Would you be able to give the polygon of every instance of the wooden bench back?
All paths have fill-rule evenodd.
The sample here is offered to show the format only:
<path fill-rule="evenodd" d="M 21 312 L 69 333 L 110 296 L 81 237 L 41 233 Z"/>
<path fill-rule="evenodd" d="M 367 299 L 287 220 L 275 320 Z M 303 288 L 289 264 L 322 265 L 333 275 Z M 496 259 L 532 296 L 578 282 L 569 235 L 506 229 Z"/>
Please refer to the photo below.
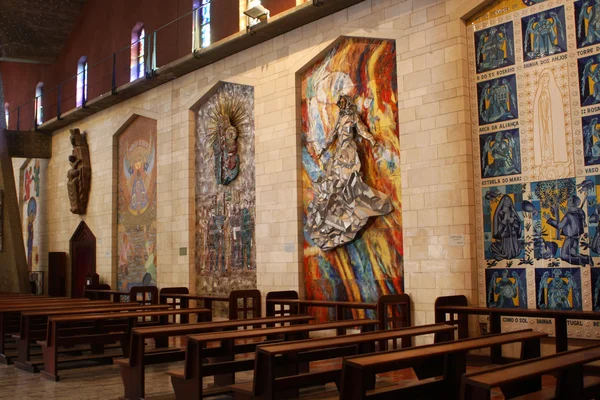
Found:
<path fill-rule="evenodd" d="M 110 300 L 110 294 L 106 293 L 97 293 L 87 292 L 87 290 L 111 290 L 111 289 L 110 285 L 106 284 L 98 284 L 100 283 L 96 284 L 86 285 L 84 288 L 84 296 L 90 299 L 95 300 L 93 299 L 102 300 Z"/>
<path fill-rule="evenodd" d="M 173 307 L 177 308 L 181 308 L 182 304 L 182 299 L 177 297 L 173 297 L 171 298 L 167 297 L 163 297 L 163 295 L 167 295 L 174 294 L 172 295 L 183 294 L 189 294 L 189 289 L 186 287 L 169 287 L 167 288 L 162 288 L 159 293 L 160 302 L 165 304 L 169 304 L 173 305 Z"/>
<path fill-rule="evenodd" d="M 270 317 L 292 315 L 298 315 L 298 305 L 288 305 L 271 303 L 267 301 L 266 304 L 266 315 Z M 282 299 L 291 300 L 295 300 L 299 299 L 298 291 L 290 290 L 288 291 L 274 291 L 267 293 L 266 300 Z"/>
<path fill-rule="evenodd" d="M 468 338 L 468 316 L 465 314 L 450 314 L 450 318 L 446 320 L 446 312 L 438 310 L 438 307 L 451 306 L 468 306 L 468 301 L 465 295 L 455 295 L 451 296 L 442 296 L 437 298 L 434 305 L 435 311 L 435 323 L 445 323 L 458 326 L 458 338 Z"/>
<path fill-rule="evenodd" d="M 230 293 L 229 300 L 229 320 L 261 318 L 262 314 L 261 299 L 261 294 L 259 290 L 254 289 L 252 290 L 235 290 Z"/>
<path fill-rule="evenodd" d="M 135 286 L 130 289 L 129 302 L 136 302 L 143 305 L 154 305 L 159 303 L 158 288 L 155 286 Z"/>

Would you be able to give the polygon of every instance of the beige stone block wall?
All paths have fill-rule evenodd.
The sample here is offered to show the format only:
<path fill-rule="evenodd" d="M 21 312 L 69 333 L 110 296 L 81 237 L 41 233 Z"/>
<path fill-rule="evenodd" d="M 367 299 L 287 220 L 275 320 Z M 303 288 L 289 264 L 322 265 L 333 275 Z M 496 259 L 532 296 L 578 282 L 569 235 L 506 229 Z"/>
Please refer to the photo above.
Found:
<path fill-rule="evenodd" d="M 291 289 L 302 291 L 302 239 L 299 125 L 297 71 L 312 60 L 342 35 L 395 39 L 397 44 L 399 111 L 405 252 L 405 289 L 414 301 L 414 324 L 433 323 L 433 301 L 439 295 L 464 294 L 476 302 L 476 284 L 472 163 L 469 114 L 466 30 L 458 12 L 466 1 L 459 0 L 367 0 L 354 6 L 246 50 L 78 122 L 75 126 L 88 133 L 93 169 L 92 191 L 86 221 L 99 240 L 97 269 L 103 280 L 115 283 L 116 236 L 114 231 L 115 213 L 112 201 L 115 191 L 113 136 L 134 113 L 158 119 L 158 286 L 185 286 L 193 284 L 194 174 L 194 121 L 189 109 L 220 80 L 255 85 L 256 189 L 256 231 L 258 287 L 265 295 L 268 291 Z M 69 213 L 65 178 L 68 166 L 69 126 L 53 134 L 53 158 L 50 163 L 48 249 L 52 251 L 68 251 L 68 240 L 81 219 Z M 464 246 L 450 246 L 449 237 L 454 234 L 464 235 Z M 188 247 L 188 256 L 179 256 L 179 247 Z"/>

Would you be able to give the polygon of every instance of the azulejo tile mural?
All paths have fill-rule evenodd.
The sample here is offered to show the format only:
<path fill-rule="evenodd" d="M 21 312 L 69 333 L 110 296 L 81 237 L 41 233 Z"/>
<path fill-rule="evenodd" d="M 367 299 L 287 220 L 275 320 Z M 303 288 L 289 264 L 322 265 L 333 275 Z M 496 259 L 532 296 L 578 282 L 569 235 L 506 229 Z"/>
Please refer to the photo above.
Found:
<path fill-rule="evenodd" d="M 472 108 L 475 187 L 482 195 L 476 197 L 477 223 L 477 258 L 479 266 L 479 303 L 494 306 L 523 307 L 543 309 L 600 311 L 600 209 L 598 203 L 600 180 L 600 80 L 600 0 L 527 2 L 524 6 L 512 0 L 497 0 L 470 21 L 469 66 L 472 78 L 470 95 Z M 600 329 L 590 331 L 582 328 L 596 326 L 591 322 L 569 325 L 569 335 L 576 337 L 590 336 L 600 338 Z M 502 322 L 511 325 L 524 323 L 552 334 L 552 323 L 545 320 L 520 318 Z M 501 63 L 507 59 L 511 23 L 514 46 L 514 64 L 486 69 L 481 60 Z M 489 55 L 481 56 L 486 49 L 480 38 L 489 36 L 495 26 L 496 47 L 490 41 Z M 506 33 L 499 36 L 501 26 Z"/>
<path fill-rule="evenodd" d="M 117 285 L 119 289 L 128 291 L 132 286 L 151 285 L 157 285 L 157 273 L 158 257 L 156 249 L 157 239 L 156 227 L 157 205 L 156 180 L 157 172 L 157 121 L 146 117 L 136 116 L 118 137 L 118 187 L 117 200 L 118 258 Z"/>
<path fill-rule="evenodd" d="M 394 41 L 357 38 L 344 38 L 302 73 L 302 139 L 304 226 L 304 272 L 307 298 L 374 302 L 380 295 L 403 292 L 403 263 L 400 171 L 397 104 L 396 54 Z M 332 231 L 344 240 L 335 241 L 327 240 Z M 325 199 L 334 200 L 336 207 L 328 208 Z"/>
<path fill-rule="evenodd" d="M 196 143 L 195 147 L 196 167 L 195 184 L 196 228 L 195 246 L 196 290 L 202 294 L 228 295 L 230 291 L 256 288 L 255 205 L 255 148 L 254 125 L 254 87 L 230 83 L 222 83 L 199 107 L 196 113 Z"/>

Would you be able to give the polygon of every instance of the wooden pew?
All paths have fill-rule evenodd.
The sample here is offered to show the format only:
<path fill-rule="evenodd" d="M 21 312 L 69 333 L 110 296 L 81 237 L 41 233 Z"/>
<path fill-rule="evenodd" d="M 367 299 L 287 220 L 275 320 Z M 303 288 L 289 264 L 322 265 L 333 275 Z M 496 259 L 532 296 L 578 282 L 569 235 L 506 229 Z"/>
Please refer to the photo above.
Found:
<path fill-rule="evenodd" d="M 451 342 L 385 352 L 373 355 L 351 357 L 344 360 L 340 395 L 340 399 L 346 400 L 369 399 L 392 399 L 405 398 L 432 399 L 438 397 L 443 398 L 458 399 L 460 390 L 461 378 L 466 371 L 466 356 L 469 351 L 512 343 L 521 342 L 521 359 L 530 359 L 540 356 L 540 339 L 548 334 L 529 330 L 523 330 L 509 333 L 490 335 L 469 339 L 464 339 Z M 404 387 L 394 386 L 375 389 L 376 374 L 393 371 L 412 367 L 420 381 Z"/>
<path fill-rule="evenodd" d="M 435 324 L 422 326 L 396 329 L 327 338 L 316 339 L 259 346 L 256 351 L 253 381 L 230 386 L 236 395 L 236 399 L 277 398 L 284 392 L 294 391 L 294 395 L 301 388 L 334 382 L 339 386 L 342 369 L 338 368 L 320 372 L 312 372 L 302 373 L 300 366 L 304 363 L 373 352 L 377 350 L 375 344 L 391 340 L 404 339 L 430 334 L 438 334 L 442 341 L 453 340 L 455 327 L 442 324 Z"/>
<path fill-rule="evenodd" d="M 159 343 L 173 337 L 223 330 L 236 330 L 240 328 L 289 324 L 306 324 L 315 318 L 308 316 L 285 316 L 287 317 L 257 318 L 242 320 L 233 320 L 175 326 L 134 328 L 132 332 L 130 344 L 130 354 L 129 358 L 114 361 L 120 365 L 121 376 L 124 386 L 125 394 L 123 398 L 131 400 L 144 398 L 145 389 L 145 366 L 147 365 L 180 361 L 185 359 L 186 350 L 159 354 L 144 352 L 144 344 L 146 340 L 151 339 Z"/>
<path fill-rule="evenodd" d="M 135 327 L 139 318 L 160 318 L 162 324 L 166 324 L 168 316 L 196 314 L 201 319 L 205 316 L 210 319 L 211 311 L 203 308 L 190 308 L 186 309 L 170 309 L 123 312 L 114 312 L 102 314 L 83 314 L 56 316 L 48 318 L 48 327 L 46 340 L 37 342 L 42 348 L 44 368 L 40 375 L 48 380 L 59 381 L 58 368 L 58 363 L 62 361 L 58 359 L 58 346 L 82 344 L 97 345 L 93 355 L 85 358 L 87 360 L 105 358 L 103 345 L 120 341 L 124 357 L 129 355 L 130 331 Z M 60 331 L 63 325 L 93 321 L 96 325 L 91 333 L 87 332 L 77 333 Z M 104 328 L 105 321 L 120 319 L 127 320 L 126 326 L 121 330 L 116 330 L 114 325 Z M 80 361 L 80 358 L 64 360 L 65 361 Z M 157 305 L 156 307 L 168 308 L 168 305 Z"/>
<path fill-rule="evenodd" d="M 45 339 L 47 334 L 47 320 L 49 317 L 79 314 L 92 314 L 114 312 L 134 311 L 141 310 L 163 310 L 168 308 L 168 306 L 152 305 L 143 305 L 127 303 L 114 303 L 107 301 L 108 305 L 102 306 L 68 309 L 57 309 L 53 308 L 30 311 L 23 311 L 21 315 L 21 321 L 19 333 L 15 338 L 17 341 L 17 360 L 14 365 L 20 369 L 30 372 L 38 372 L 37 368 L 37 364 L 30 363 L 31 349 L 32 342 Z M 93 326 L 93 323 L 88 323 L 83 326 Z"/>
<path fill-rule="evenodd" d="M 525 361 L 482 371 L 466 374 L 462 377 L 461 399 L 468 400 L 491 400 L 490 389 L 499 386 L 505 398 L 540 399 L 585 399 L 600 398 L 600 376 L 584 376 L 584 364 L 600 360 L 600 345 L 596 345 L 579 349 Z M 557 375 L 556 387 L 543 389 L 541 377 L 548 374 Z"/>
<path fill-rule="evenodd" d="M 80 302 L 79 301 L 62 303 L 50 302 L 42 304 L 33 304 L 29 303 L 25 304 L 6 306 L 0 306 L 0 363 L 9 364 L 15 356 L 10 354 L 10 350 L 15 350 L 11 348 L 6 344 L 13 341 L 8 336 L 19 332 L 20 326 L 20 317 L 22 312 L 26 311 L 80 309 L 97 307 L 102 306 L 106 306 L 113 303 L 106 301 L 90 301 Z"/>
<path fill-rule="evenodd" d="M 215 357 L 232 356 L 255 351 L 260 342 L 248 344 L 235 344 L 235 340 L 245 340 L 263 337 L 267 338 L 282 337 L 283 341 L 308 339 L 310 332 L 329 330 L 344 331 L 349 328 L 359 327 L 361 329 L 375 329 L 380 323 L 376 320 L 365 319 L 361 320 L 351 320 L 312 324 L 306 324 L 291 326 L 248 330 L 241 332 L 215 332 L 188 336 L 188 343 L 186 351 L 186 362 L 184 371 L 174 371 L 166 372 L 170 375 L 177 399 L 199 399 L 203 397 L 202 380 L 205 376 L 220 375 L 226 374 L 223 382 L 234 383 L 234 373 L 254 369 L 254 359 L 250 358 L 242 360 L 218 362 L 205 365 L 201 361 L 208 357 Z M 212 342 L 221 342 L 221 347 L 206 349 L 207 345 Z"/>

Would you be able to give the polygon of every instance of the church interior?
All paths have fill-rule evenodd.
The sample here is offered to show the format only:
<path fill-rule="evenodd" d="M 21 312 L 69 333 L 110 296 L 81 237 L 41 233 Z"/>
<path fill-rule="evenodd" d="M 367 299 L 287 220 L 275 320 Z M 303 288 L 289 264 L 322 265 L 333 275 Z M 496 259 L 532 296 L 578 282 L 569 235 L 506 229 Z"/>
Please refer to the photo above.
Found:
<path fill-rule="evenodd" d="M 0 0 L 0 213 L 0 399 L 341 399 L 434 399 L 479 400 L 600 399 L 600 0 Z"/>

